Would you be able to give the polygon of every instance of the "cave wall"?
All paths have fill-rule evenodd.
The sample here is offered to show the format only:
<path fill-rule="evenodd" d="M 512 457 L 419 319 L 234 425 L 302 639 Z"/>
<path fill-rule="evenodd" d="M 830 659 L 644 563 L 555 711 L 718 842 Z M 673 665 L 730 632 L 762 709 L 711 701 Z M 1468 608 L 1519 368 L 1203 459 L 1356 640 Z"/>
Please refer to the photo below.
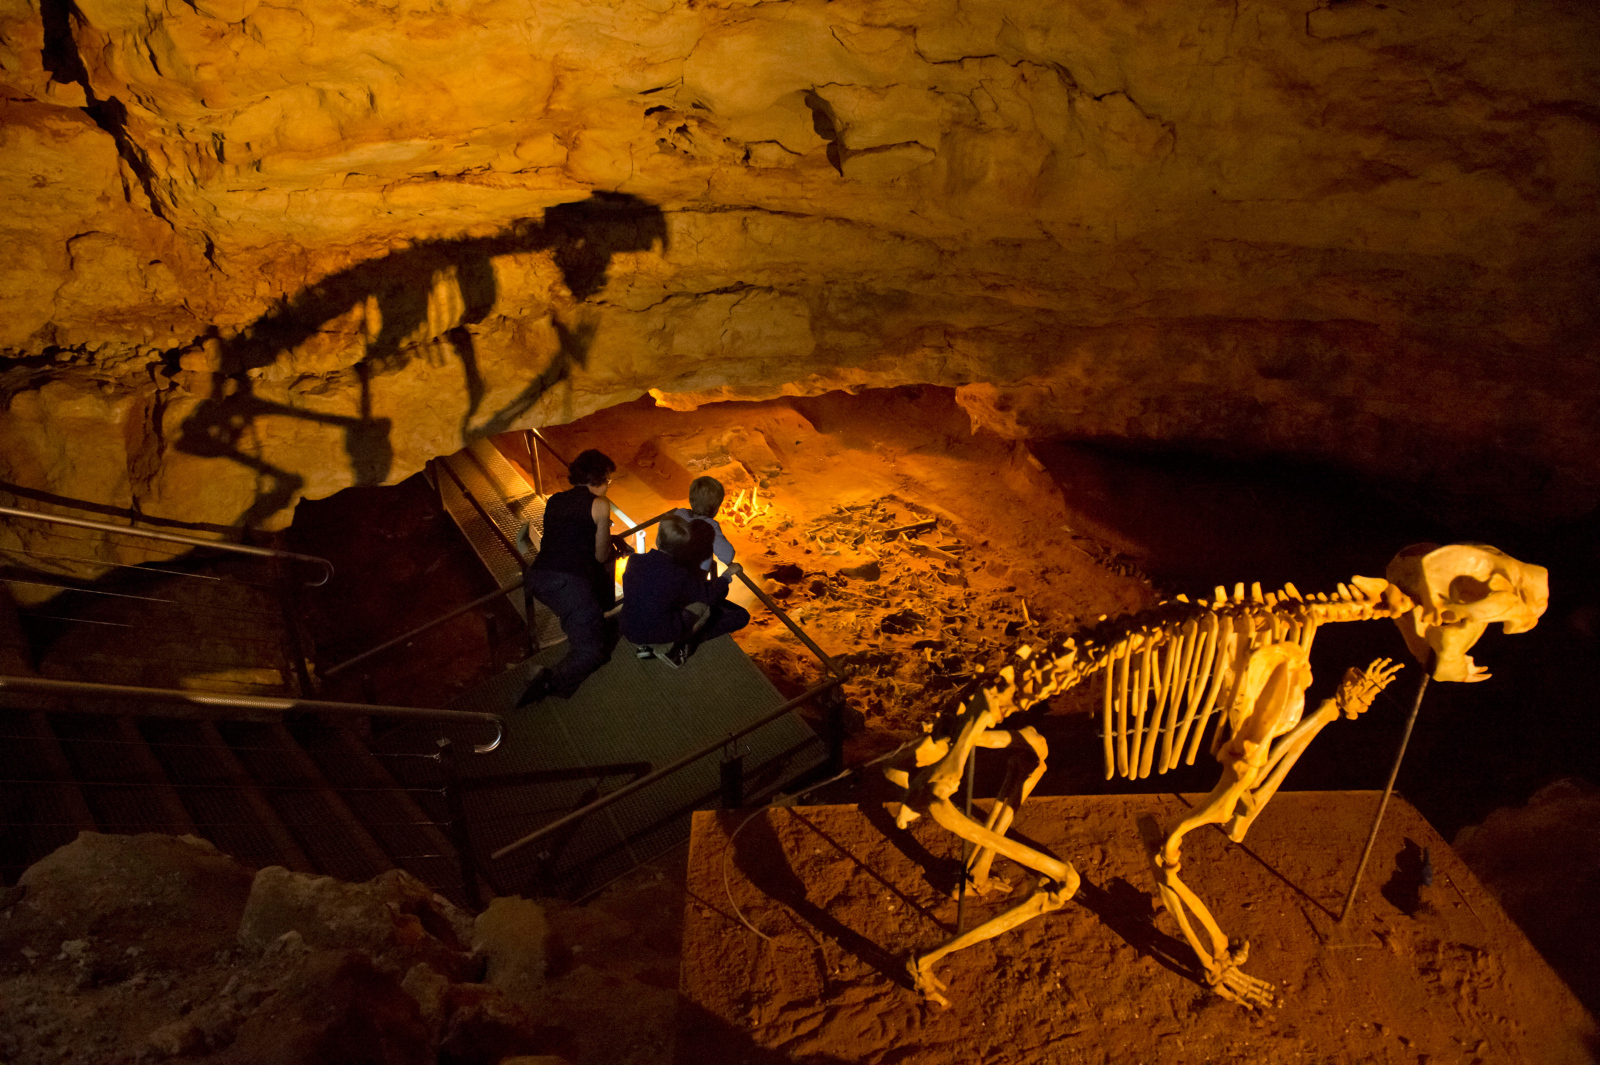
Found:
<path fill-rule="evenodd" d="M 1579 513 L 1597 503 L 1596 188 L 1600 146 L 1600 14 L 1584 3 L 1477 0 L 1408 11 L 1380 3 L 1116 2 L 720 2 L 529 0 L 263 3 L 251 0 L 0 0 L 0 397 L 0 481 L 186 521 L 280 527 L 299 497 L 399 479 L 478 434 L 574 418 L 649 391 L 666 406 L 917 382 L 955 386 L 976 427 L 1009 435 L 1128 439 L 1311 457 L 1544 516 Z"/>

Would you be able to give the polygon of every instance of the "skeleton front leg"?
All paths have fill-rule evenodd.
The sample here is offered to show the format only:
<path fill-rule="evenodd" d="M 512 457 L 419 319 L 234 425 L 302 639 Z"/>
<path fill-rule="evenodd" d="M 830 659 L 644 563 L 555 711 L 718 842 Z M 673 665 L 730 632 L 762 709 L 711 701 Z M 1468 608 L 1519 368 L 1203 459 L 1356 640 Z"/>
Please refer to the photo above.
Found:
<path fill-rule="evenodd" d="M 1272 752 L 1262 771 L 1268 778 L 1260 786 L 1241 795 L 1233 817 L 1226 825 L 1225 832 L 1233 842 L 1242 842 L 1253 823 L 1279 788 L 1289 771 L 1323 728 L 1338 718 L 1341 712 L 1352 721 L 1369 709 L 1374 699 L 1394 678 L 1403 667 L 1387 658 L 1374 660 L 1363 673 L 1353 667 L 1347 670 L 1334 697 L 1324 701 L 1312 716 L 1304 720 L 1288 734 L 1274 743 Z"/>
<path fill-rule="evenodd" d="M 949 799 L 937 799 L 928 806 L 928 812 L 939 825 L 959 837 L 1010 859 L 1043 875 L 1035 892 L 1026 900 L 966 933 L 952 938 L 929 953 L 910 958 L 906 967 L 916 990 L 942 1007 L 948 1007 L 951 1003 L 941 994 L 947 988 L 932 972 L 933 966 L 950 953 L 995 937 L 1042 914 L 1059 908 L 1072 898 L 1079 886 L 1080 878 L 1072 866 L 996 833 L 966 818 Z"/>

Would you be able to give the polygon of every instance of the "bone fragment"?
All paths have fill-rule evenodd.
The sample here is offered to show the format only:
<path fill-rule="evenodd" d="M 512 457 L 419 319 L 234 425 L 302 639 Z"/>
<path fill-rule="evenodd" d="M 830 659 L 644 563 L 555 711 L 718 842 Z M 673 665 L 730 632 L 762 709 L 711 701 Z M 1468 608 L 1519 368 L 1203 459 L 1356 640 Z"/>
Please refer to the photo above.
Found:
<path fill-rule="evenodd" d="M 1115 660 L 1108 662 L 1103 672 L 1103 706 L 1102 723 L 1105 770 L 1105 779 L 1110 780 L 1114 777 L 1116 766 L 1113 731 L 1113 692 L 1115 665 Z"/>
<path fill-rule="evenodd" d="M 1178 721 L 1188 704 L 1188 692 L 1192 683 L 1194 667 L 1198 660 L 1203 638 L 1197 619 L 1190 619 L 1184 626 L 1179 637 L 1183 645 L 1183 654 L 1178 664 L 1169 701 L 1160 759 L 1157 772 L 1163 774 L 1173 767 L 1175 760 L 1173 752 Z"/>
<path fill-rule="evenodd" d="M 1180 759 L 1191 728 L 1210 679 L 1217 646 L 1218 616 L 1213 612 L 1209 612 L 1200 619 L 1200 634 L 1190 678 L 1187 684 L 1186 707 L 1185 714 L 1174 742 L 1174 749 L 1168 768 L 1175 766 Z"/>
<path fill-rule="evenodd" d="M 1129 759 L 1130 767 L 1129 779 L 1133 779 L 1138 773 L 1141 762 L 1147 712 L 1147 703 L 1153 672 L 1151 643 L 1146 639 L 1140 658 L 1135 685 L 1135 694 L 1129 711 L 1134 715 L 1133 725 L 1134 733 Z"/>
<path fill-rule="evenodd" d="M 1152 770 L 1156 749 L 1156 734 L 1159 729 L 1162 734 L 1162 753 L 1161 766 L 1164 771 L 1167 752 L 1170 747 L 1172 728 L 1172 716 L 1166 712 L 1169 703 L 1175 706 L 1173 696 L 1176 685 L 1176 671 L 1186 642 L 1182 631 L 1164 646 L 1158 659 L 1156 676 L 1160 683 L 1156 691 L 1149 728 L 1149 737 L 1144 749 L 1140 767 L 1140 779 L 1147 778 Z"/>
<path fill-rule="evenodd" d="M 1127 720 L 1129 685 L 1129 675 L 1131 652 L 1131 640 L 1123 642 L 1118 654 L 1120 663 L 1117 700 L 1118 751 L 1117 749 L 1118 774 L 1124 778 L 1128 777 L 1128 749 Z"/>

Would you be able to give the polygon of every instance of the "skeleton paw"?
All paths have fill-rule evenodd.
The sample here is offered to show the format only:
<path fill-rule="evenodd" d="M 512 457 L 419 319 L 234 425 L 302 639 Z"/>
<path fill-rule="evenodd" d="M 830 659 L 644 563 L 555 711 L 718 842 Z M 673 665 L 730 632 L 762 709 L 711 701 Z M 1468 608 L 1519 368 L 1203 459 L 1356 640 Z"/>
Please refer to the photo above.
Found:
<path fill-rule="evenodd" d="M 1236 968 L 1230 967 L 1223 972 L 1219 980 L 1213 987 L 1217 994 L 1226 999 L 1254 1009 L 1270 1008 L 1278 1000 L 1275 986 L 1269 982 L 1246 975 Z"/>
<path fill-rule="evenodd" d="M 940 993 L 948 987 L 932 973 L 931 966 L 925 969 L 920 963 L 918 958 L 914 956 L 907 960 L 906 967 L 914 988 L 923 998 L 936 1004 L 943 1009 L 948 1009 L 952 1003 Z"/>
<path fill-rule="evenodd" d="M 1248 960 L 1249 942 L 1239 943 L 1235 945 L 1207 977 L 1208 983 L 1219 996 L 1250 1008 L 1270 1008 L 1278 999 L 1275 986 L 1267 981 L 1252 977 L 1242 972 L 1240 967 Z"/>

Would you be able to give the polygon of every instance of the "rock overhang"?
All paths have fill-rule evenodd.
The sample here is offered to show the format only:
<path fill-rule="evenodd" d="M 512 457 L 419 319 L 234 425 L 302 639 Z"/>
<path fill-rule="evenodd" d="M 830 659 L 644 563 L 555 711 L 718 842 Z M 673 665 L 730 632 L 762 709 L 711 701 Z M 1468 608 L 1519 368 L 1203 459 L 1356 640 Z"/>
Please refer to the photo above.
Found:
<path fill-rule="evenodd" d="M 1452 484 L 1537 514 L 1578 513 L 1595 505 L 1594 217 L 1596 132 L 1594 19 L 1555 4 L 1513 13 L 1486 3 L 1422 15 L 1356 2 L 1310 12 L 1225 10 L 1198 1 L 1152 15 L 1121 7 L 917 4 L 541 5 L 180 5 L 145 2 L 11 8 L 4 21 L 6 240 L 20 252 L 1 272 L 0 343 L 12 357 L 3 480 L 185 520 L 282 526 L 299 497 L 401 478 L 477 434 L 567 419 L 650 392 L 669 406 L 919 382 L 958 387 L 977 427 L 1013 435 L 1112 438 L 1300 455 L 1415 483 Z"/>

